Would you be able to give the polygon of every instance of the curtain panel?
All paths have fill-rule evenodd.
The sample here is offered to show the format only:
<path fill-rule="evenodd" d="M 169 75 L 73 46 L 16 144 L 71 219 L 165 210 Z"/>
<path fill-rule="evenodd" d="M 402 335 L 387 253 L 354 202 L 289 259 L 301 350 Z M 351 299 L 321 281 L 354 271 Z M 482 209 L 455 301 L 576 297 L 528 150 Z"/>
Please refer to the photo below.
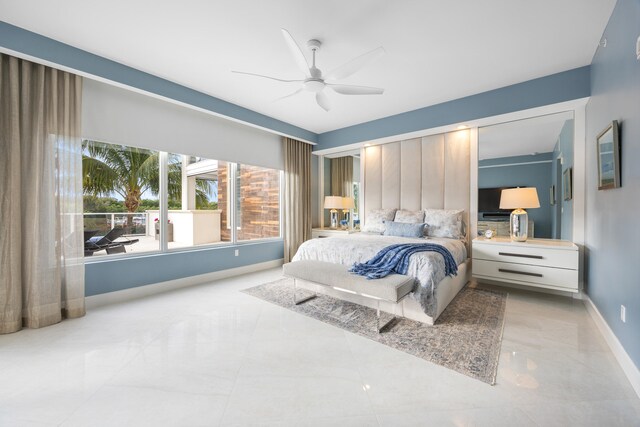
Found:
<path fill-rule="evenodd" d="M 64 317 L 79 317 L 85 314 L 84 295 L 83 227 L 82 206 L 82 154 L 80 132 L 82 77 L 0 53 L 0 333 L 14 332 L 24 327 L 37 328 L 57 323 Z"/>
<path fill-rule="evenodd" d="M 330 159 L 331 183 L 331 196 L 352 197 L 353 189 L 353 156 L 343 156 L 345 157 L 334 158 Z"/>
<path fill-rule="evenodd" d="M 283 138 L 285 162 L 284 226 L 284 261 L 289 262 L 303 242 L 311 238 L 311 158 L 312 146 L 306 143 L 287 137 Z"/>

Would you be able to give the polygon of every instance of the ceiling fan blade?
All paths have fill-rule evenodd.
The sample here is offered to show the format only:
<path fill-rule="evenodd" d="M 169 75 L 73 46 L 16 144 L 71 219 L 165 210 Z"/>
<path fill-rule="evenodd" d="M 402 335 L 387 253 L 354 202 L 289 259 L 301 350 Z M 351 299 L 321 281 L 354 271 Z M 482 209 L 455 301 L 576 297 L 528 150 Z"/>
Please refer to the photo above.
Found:
<path fill-rule="evenodd" d="M 325 84 L 329 87 L 336 92 L 340 94 L 347 95 L 379 95 L 385 93 L 383 88 L 349 85 L 335 84 Z"/>
<path fill-rule="evenodd" d="M 232 70 L 232 73 L 247 75 L 265 78 L 274 80 L 282 82 L 302 82 L 305 80 L 290 80 L 282 79 L 264 75 L 254 73 L 238 71 Z"/>
<path fill-rule="evenodd" d="M 322 91 L 316 93 L 316 100 L 319 106 L 328 112 L 331 108 L 329 99 L 326 94 Z"/>
<path fill-rule="evenodd" d="M 359 56 L 328 73 L 326 79 L 329 80 L 339 80 L 347 77 L 358 71 L 368 63 L 381 56 L 385 53 L 384 47 L 379 47 L 360 56 Z"/>
<path fill-rule="evenodd" d="M 299 88 L 299 89 L 292 93 L 276 99 L 273 102 L 279 101 L 293 96 L 303 91 L 303 88 Z"/>
<path fill-rule="evenodd" d="M 286 43 L 297 65 L 304 74 L 305 76 L 310 77 L 309 66 L 305 57 L 302 51 L 289 32 L 285 29 L 281 28 L 282 33 Z"/>

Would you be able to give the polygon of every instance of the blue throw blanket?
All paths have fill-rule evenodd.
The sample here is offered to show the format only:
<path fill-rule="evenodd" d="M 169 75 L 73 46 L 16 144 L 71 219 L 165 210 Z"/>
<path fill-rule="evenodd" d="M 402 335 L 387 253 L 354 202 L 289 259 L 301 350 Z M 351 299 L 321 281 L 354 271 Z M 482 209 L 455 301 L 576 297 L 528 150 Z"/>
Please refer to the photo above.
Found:
<path fill-rule="evenodd" d="M 381 250 L 372 258 L 364 263 L 355 263 L 349 271 L 368 278 L 369 279 L 375 279 L 382 278 L 392 273 L 407 275 L 409 263 L 411 255 L 418 252 L 429 251 L 437 252 L 443 256 L 445 265 L 445 274 L 448 276 L 457 275 L 457 265 L 450 251 L 444 247 L 436 244 L 426 243 L 422 244 L 398 244 L 389 246 Z"/>

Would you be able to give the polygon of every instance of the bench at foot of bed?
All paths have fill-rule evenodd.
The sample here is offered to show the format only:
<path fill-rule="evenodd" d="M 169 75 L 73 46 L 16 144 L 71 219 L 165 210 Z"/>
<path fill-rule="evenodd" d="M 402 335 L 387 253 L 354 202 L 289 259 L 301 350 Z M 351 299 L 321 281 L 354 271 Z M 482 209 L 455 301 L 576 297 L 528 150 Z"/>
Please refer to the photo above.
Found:
<path fill-rule="evenodd" d="M 387 325 L 394 320 L 395 316 L 380 326 L 380 301 L 386 301 L 396 304 L 400 302 L 414 289 L 415 279 L 409 276 L 392 274 L 380 279 L 369 280 L 364 277 L 348 272 L 349 266 L 318 261 L 303 260 L 289 263 L 283 266 L 283 272 L 285 276 L 293 279 L 294 295 L 294 304 L 301 304 L 315 297 L 315 295 L 298 300 L 296 296 L 296 279 L 299 279 L 333 288 L 335 290 L 350 294 L 355 294 L 375 301 L 377 313 L 375 329 L 378 333 Z"/>

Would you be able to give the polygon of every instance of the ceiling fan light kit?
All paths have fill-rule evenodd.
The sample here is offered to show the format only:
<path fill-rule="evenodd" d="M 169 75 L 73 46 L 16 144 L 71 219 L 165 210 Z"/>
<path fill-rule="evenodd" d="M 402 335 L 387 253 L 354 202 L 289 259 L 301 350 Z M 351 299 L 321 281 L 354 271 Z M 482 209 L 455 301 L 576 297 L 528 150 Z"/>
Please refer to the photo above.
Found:
<path fill-rule="evenodd" d="M 312 39 L 307 42 L 307 47 L 312 51 L 312 65 L 309 65 L 302 51 L 289 32 L 285 29 L 281 29 L 283 36 L 297 66 L 305 74 L 305 79 L 299 80 L 288 80 L 249 72 L 233 71 L 235 73 L 265 78 L 282 82 L 293 82 L 300 83 L 302 87 L 290 94 L 277 99 L 280 100 L 291 97 L 305 90 L 315 94 L 317 104 L 326 111 L 330 110 L 331 106 L 329 98 L 323 90 L 328 87 L 338 94 L 347 95 L 379 95 L 385 93 L 383 88 L 330 83 L 326 80 L 341 80 L 355 73 L 372 61 L 385 53 L 384 49 L 380 47 L 355 58 L 332 71 L 325 76 L 320 69 L 316 67 L 316 52 L 320 50 L 322 43 L 316 39 Z"/>

